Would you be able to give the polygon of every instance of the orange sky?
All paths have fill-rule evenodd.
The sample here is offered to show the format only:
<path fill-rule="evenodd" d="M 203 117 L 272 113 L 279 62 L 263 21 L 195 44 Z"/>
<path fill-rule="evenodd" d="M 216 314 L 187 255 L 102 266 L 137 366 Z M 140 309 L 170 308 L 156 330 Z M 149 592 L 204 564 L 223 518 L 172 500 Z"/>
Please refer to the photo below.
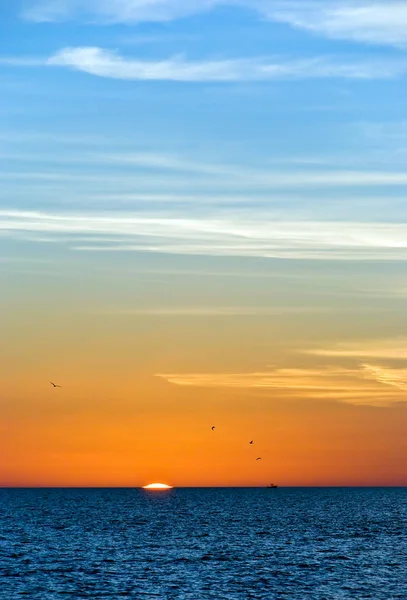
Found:
<path fill-rule="evenodd" d="M 154 315 L 139 306 L 136 294 L 131 293 L 125 274 L 116 293 L 121 302 L 99 296 L 97 277 L 94 290 L 81 288 L 79 275 L 91 278 L 95 264 L 76 266 L 78 279 L 68 298 L 52 287 L 52 273 L 26 297 L 20 287 L 28 284 L 25 274 L 2 275 L 9 296 L 2 299 L 3 320 L 1 342 L 2 373 L 0 485 L 7 486 L 140 486 L 157 480 L 177 486 L 261 486 L 273 481 L 281 485 L 406 485 L 407 476 L 403 458 L 406 452 L 407 378 L 403 362 L 404 337 L 395 333 L 404 324 L 401 311 L 378 308 L 369 298 L 341 308 L 341 296 L 329 297 L 329 282 L 313 301 L 322 305 L 320 310 L 303 310 L 302 281 L 298 270 L 296 305 L 290 312 L 275 302 L 275 291 L 285 294 L 285 281 L 271 268 L 263 273 L 269 283 L 252 284 L 248 298 L 246 274 L 241 274 L 242 297 L 225 298 L 230 307 L 252 307 L 253 314 L 239 314 L 206 301 L 206 312 L 194 297 L 189 308 L 169 309 L 165 296 L 166 279 L 162 281 L 163 294 L 153 300 L 165 308 Z M 179 295 L 194 282 L 187 273 L 180 281 Z M 258 310 L 258 297 L 269 298 L 268 313 Z M 216 295 L 217 279 L 206 276 Z M 63 388 L 53 389 L 47 381 L 59 382 Z M 314 278 L 321 287 L 324 281 L 315 270 Z"/>

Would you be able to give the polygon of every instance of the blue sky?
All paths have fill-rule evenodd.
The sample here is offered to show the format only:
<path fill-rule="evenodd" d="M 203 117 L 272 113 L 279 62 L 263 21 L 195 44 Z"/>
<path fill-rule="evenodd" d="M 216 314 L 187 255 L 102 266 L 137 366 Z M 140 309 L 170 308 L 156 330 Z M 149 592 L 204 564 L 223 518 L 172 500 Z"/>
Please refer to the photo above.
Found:
<path fill-rule="evenodd" d="M 407 2 L 229 0 L 225 1 L 55 0 L 4 1 L 1 6 L 0 69 L 2 96 L 0 111 L 0 150 L 1 158 L 0 223 L 5 247 L 17 239 L 23 244 L 49 243 L 67 251 L 116 250 L 184 255 L 259 257 L 304 259 L 405 259 L 407 242 L 405 169 L 407 124 L 405 105 Z"/>

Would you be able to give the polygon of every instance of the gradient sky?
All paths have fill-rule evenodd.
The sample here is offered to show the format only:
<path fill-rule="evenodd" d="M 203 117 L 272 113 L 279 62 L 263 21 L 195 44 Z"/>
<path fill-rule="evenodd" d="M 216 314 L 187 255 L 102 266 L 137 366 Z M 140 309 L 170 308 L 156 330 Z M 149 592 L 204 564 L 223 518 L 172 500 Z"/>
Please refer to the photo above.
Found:
<path fill-rule="evenodd" d="M 357 0 L 2 0 L 0 4 L 0 455 L 0 486 L 140 486 L 157 480 L 177 486 L 248 485 L 407 485 L 407 322 L 406 318 L 407 200 L 407 109 L 407 1 Z M 57 381 L 63 388 L 53 389 L 47 381 Z"/>

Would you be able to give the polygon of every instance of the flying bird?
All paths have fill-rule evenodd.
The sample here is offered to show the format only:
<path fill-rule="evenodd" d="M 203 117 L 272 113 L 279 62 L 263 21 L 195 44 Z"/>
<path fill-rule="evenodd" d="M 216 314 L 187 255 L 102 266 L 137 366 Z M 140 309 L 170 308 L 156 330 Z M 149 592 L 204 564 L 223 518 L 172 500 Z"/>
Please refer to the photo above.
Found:
<path fill-rule="evenodd" d="M 211 429 L 213 432 L 215 430 L 215 426 L 212 426 Z"/>
<path fill-rule="evenodd" d="M 60 388 L 63 387 L 59 385 L 54 383 L 55 382 L 50 381 L 49 383 L 55 388 Z"/>
<path fill-rule="evenodd" d="M 259 458 L 256 458 L 256 462 L 257 461 L 261 460 L 261 457 L 257 457 Z"/>
<path fill-rule="evenodd" d="M 254 444 L 254 440 L 251 440 L 249 443 L 249 445 L 253 445 Z"/>

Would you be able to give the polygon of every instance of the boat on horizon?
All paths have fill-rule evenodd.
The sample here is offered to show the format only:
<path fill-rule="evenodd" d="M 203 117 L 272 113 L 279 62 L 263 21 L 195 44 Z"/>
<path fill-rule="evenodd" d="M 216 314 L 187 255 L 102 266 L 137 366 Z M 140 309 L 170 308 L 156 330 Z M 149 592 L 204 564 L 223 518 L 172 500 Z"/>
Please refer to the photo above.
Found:
<path fill-rule="evenodd" d="M 278 485 L 272 483 L 267 486 L 265 487 L 273 489 L 278 488 Z"/>

